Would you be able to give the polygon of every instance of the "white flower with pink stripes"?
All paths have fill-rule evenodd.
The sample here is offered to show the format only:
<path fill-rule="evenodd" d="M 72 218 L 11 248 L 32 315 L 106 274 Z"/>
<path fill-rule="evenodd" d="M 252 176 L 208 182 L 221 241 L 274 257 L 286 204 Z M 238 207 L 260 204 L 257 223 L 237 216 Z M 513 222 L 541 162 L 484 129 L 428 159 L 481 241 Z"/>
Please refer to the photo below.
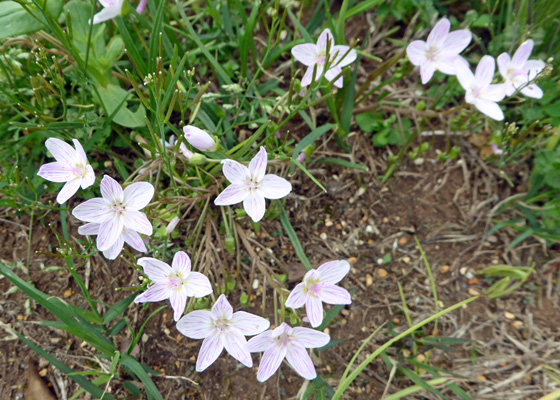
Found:
<path fill-rule="evenodd" d="M 144 242 L 138 233 L 134 230 L 124 227 L 120 235 L 112 246 L 102 252 L 106 259 L 112 260 L 116 259 L 123 249 L 124 243 L 128 244 L 136 250 L 140 252 L 146 252 L 147 250 Z M 101 224 L 97 223 L 88 223 L 78 228 L 78 233 L 82 235 L 98 235 Z"/>
<path fill-rule="evenodd" d="M 71 213 L 79 220 L 92 223 L 99 223 L 99 227 L 96 244 L 99 251 L 106 251 L 118 241 L 124 228 L 150 236 L 153 231 L 152 226 L 145 214 L 139 211 L 148 205 L 154 194 L 154 186 L 145 182 L 134 183 L 128 186 L 123 190 L 119 184 L 112 178 L 106 175 L 101 180 L 100 188 L 103 198 L 93 198 L 77 206 Z"/>
<path fill-rule="evenodd" d="M 318 268 L 308 271 L 304 277 L 302 282 L 295 287 L 287 298 L 285 305 L 290 308 L 295 309 L 306 306 L 307 317 L 313 328 L 318 326 L 323 322 L 323 310 L 322 303 L 343 305 L 351 303 L 351 295 L 347 290 L 336 285 L 340 281 L 346 276 L 350 269 L 350 264 L 344 260 L 338 260 L 325 263 Z"/>
<path fill-rule="evenodd" d="M 279 199 L 286 196 L 291 192 L 292 188 L 291 184 L 285 179 L 272 174 L 265 174 L 268 159 L 266 149 L 262 146 L 259 152 L 250 162 L 248 167 L 234 160 L 223 160 L 223 172 L 226 177 L 232 184 L 225 189 L 214 201 L 215 205 L 223 206 L 236 204 L 242 201 L 245 210 L 250 217 L 256 222 L 260 221 L 264 215 L 266 209 L 265 204 L 265 198 L 270 199 Z"/>
<path fill-rule="evenodd" d="M 528 59 L 532 51 L 534 44 L 533 40 L 529 39 L 521 44 L 512 57 L 507 53 L 502 53 L 497 59 L 497 61 L 500 73 L 505 80 L 505 90 L 507 96 L 512 96 L 518 89 L 525 96 L 539 99 L 543 97 L 543 91 L 535 84 L 530 82 L 545 68 L 546 64 L 540 60 L 530 60 Z"/>
<path fill-rule="evenodd" d="M 269 321 L 261 317 L 242 311 L 235 312 L 223 293 L 213 306 L 211 311 L 199 310 L 188 313 L 177 322 L 177 329 L 184 335 L 192 339 L 204 339 L 196 363 L 196 371 L 201 372 L 210 366 L 220 355 L 225 347 L 227 353 L 251 369 L 253 364 L 245 336 L 257 335 L 270 327 Z"/>
<path fill-rule="evenodd" d="M 189 257 L 184 251 L 179 251 L 174 255 L 172 266 L 153 258 L 145 257 L 138 259 L 138 265 L 142 266 L 145 273 L 153 283 L 145 292 L 135 298 L 135 303 L 152 302 L 157 302 L 169 299 L 174 312 L 174 320 L 178 321 L 184 313 L 186 302 L 188 297 L 200 298 L 208 295 L 213 292 L 211 285 L 207 277 L 200 273 L 191 271 L 191 262 Z"/>
<path fill-rule="evenodd" d="M 87 159 L 86 155 L 83 148 L 78 140 L 73 139 L 75 149 L 65 142 L 56 138 L 48 138 L 45 143 L 47 148 L 57 161 L 42 165 L 38 173 L 38 175 L 44 179 L 54 182 L 67 182 L 57 196 L 57 203 L 63 204 L 76 193 L 80 186 L 84 189 L 92 185 L 95 181 L 95 175 L 93 170 Z"/>
<path fill-rule="evenodd" d="M 299 375 L 308 380 L 315 379 L 317 375 L 312 361 L 305 348 L 319 348 L 324 346 L 330 342 L 330 336 L 322 332 L 308 328 L 300 327 L 292 328 L 287 323 L 283 323 L 273 330 L 267 331 L 249 340 L 247 347 L 250 352 L 264 352 L 257 374 L 257 380 L 263 382 L 270 378 L 278 369 L 284 358 Z"/>

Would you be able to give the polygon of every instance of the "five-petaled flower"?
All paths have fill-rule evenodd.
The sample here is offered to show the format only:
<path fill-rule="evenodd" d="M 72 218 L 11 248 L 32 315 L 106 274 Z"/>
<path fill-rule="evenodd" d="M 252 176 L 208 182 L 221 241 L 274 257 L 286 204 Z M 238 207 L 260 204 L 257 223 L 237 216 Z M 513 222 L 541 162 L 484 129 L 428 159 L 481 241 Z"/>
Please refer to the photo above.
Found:
<path fill-rule="evenodd" d="M 54 182 L 66 182 L 57 197 L 57 202 L 63 204 L 76 193 L 80 186 L 84 189 L 92 185 L 95 180 L 95 175 L 93 170 L 87 159 L 86 155 L 83 148 L 78 140 L 73 139 L 75 149 L 60 139 L 52 138 L 48 138 L 44 144 L 57 161 L 42 165 L 38 173 L 38 175 L 44 179 Z"/>
<path fill-rule="evenodd" d="M 305 87 L 310 85 L 312 81 L 319 79 L 323 73 L 326 63 L 329 69 L 325 72 L 325 78 L 330 82 L 341 73 L 342 68 L 350 64 L 356 60 L 357 56 L 356 51 L 348 46 L 340 45 L 334 45 L 334 39 L 330 29 L 325 29 L 318 38 L 317 44 L 307 43 L 294 46 L 291 51 L 293 56 L 299 61 L 308 67 L 301 81 L 301 86 Z M 341 88 L 343 84 L 343 78 L 339 77 L 334 84 L 337 87 Z M 314 69 L 316 69 L 314 77 Z"/>
<path fill-rule="evenodd" d="M 350 271 L 350 264 L 344 260 L 326 262 L 317 269 L 313 269 L 307 272 L 303 279 L 303 282 L 299 284 L 293 289 L 285 303 L 286 307 L 296 309 L 306 305 L 307 318 L 313 327 L 318 327 L 321 323 L 323 319 L 323 311 L 322 302 L 329 304 L 351 304 L 351 295 L 347 290 L 336 285 Z"/>
<path fill-rule="evenodd" d="M 497 61 L 500 73 L 505 80 L 505 92 L 507 96 L 512 96 L 517 89 L 526 96 L 539 99 L 543 97 L 543 91 L 535 84 L 530 82 L 544 69 L 546 64 L 540 60 L 530 60 L 528 59 L 532 51 L 534 44 L 533 40 L 527 40 L 519 46 L 511 59 L 508 53 L 502 53 L 497 59 Z"/>
<path fill-rule="evenodd" d="M 169 299 L 174 312 L 174 320 L 178 321 L 184 313 L 187 297 L 201 298 L 212 293 L 212 287 L 207 277 L 200 273 L 191 271 L 191 262 L 189 257 L 184 251 L 178 251 L 174 256 L 171 268 L 168 264 L 153 258 L 145 257 L 138 259 L 138 265 L 142 266 L 146 274 L 153 283 L 145 292 L 135 298 L 135 303 L 152 302 L 158 302 L 164 300 Z"/>
<path fill-rule="evenodd" d="M 469 64 L 459 54 L 466 48 L 472 39 L 472 33 L 468 30 L 458 30 L 450 33 L 450 21 L 446 18 L 442 18 L 435 26 L 429 34 L 427 41 L 416 40 L 409 44 L 406 51 L 409 59 L 413 65 L 420 67 L 420 71 L 422 83 L 425 84 L 431 79 L 435 70 L 442 72 L 449 75 L 455 75 L 456 71 L 455 62 L 459 61 L 467 66 Z"/>
<path fill-rule="evenodd" d="M 114 260 L 121 252 L 125 242 L 139 252 L 146 252 L 147 250 L 144 242 L 136 231 L 123 227 L 123 230 L 115 242 L 107 249 L 103 251 L 103 255 L 110 260 Z M 79 227 L 77 232 L 83 235 L 98 235 L 101 224 L 97 223 L 89 223 Z"/>
<path fill-rule="evenodd" d="M 177 329 L 184 335 L 193 339 L 204 339 L 196 363 L 196 371 L 202 372 L 215 361 L 225 348 L 228 353 L 243 364 L 250 368 L 253 364 L 245 336 L 257 335 L 270 327 L 269 321 L 261 317 L 246 312 L 240 311 L 233 313 L 233 308 L 222 293 L 210 311 L 199 310 L 188 313 L 177 322 Z"/>
<path fill-rule="evenodd" d="M 223 172 L 226 177 L 232 184 L 225 189 L 215 200 L 214 204 L 222 206 L 236 204 L 243 201 L 244 208 L 248 215 L 256 222 L 260 221 L 264 215 L 265 211 L 265 198 L 270 199 L 279 199 L 286 196 L 291 192 L 292 188 L 291 184 L 285 179 L 272 174 L 265 174 L 268 159 L 266 149 L 262 146 L 256 156 L 252 159 L 247 167 L 236 161 L 232 160 L 223 160 Z"/>
<path fill-rule="evenodd" d="M 152 235 L 152 226 L 145 214 L 139 211 L 147 205 L 154 195 L 154 187 L 149 183 L 144 182 L 134 183 L 128 186 L 123 190 L 119 184 L 109 176 L 105 175 L 100 185 L 103 198 L 93 198 L 77 206 L 71 213 L 78 219 L 85 222 L 94 222 L 100 224 L 97 239 L 97 247 L 99 251 L 104 251 L 110 248 L 119 239 L 124 227 L 133 231 L 147 235 Z"/>
<path fill-rule="evenodd" d="M 504 84 L 491 84 L 495 70 L 495 62 L 493 57 L 487 55 L 481 59 L 476 69 L 475 75 L 473 75 L 469 67 L 458 61 L 454 63 L 457 71 L 457 77 L 461 85 L 466 91 L 465 101 L 470 104 L 473 104 L 479 111 L 495 120 L 504 120 L 504 115 L 497 103 L 505 97 L 505 88 Z"/>
<path fill-rule="evenodd" d="M 265 381 L 273 375 L 279 367 L 285 357 L 289 363 L 296 372 L 304 378 L 308 380 L 314 379 L 317 375 L 312 361 L 305 348 L 317 348 L 327 345 L 330 340 L 330 336 L 324 333 L 309 328 L 299 327 L 292 328 L 287 323 L 283 323 L 273 330 L 267 331 L 249 340 L 247 348 L 251 352 L 264 352 L 263 356 L 260 363 L 257 375 L 257 380 L 261 382 Z"/>

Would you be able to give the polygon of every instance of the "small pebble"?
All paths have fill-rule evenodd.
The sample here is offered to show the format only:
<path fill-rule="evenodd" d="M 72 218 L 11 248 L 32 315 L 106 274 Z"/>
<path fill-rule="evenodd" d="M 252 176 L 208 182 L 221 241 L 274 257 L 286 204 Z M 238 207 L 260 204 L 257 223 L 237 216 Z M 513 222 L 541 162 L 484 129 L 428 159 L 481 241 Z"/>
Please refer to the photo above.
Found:
<path fill-rule="evenodd" d="M 466 278 L 469 279 L 469 280 L 474 278 L 474 274 L 473 276 L 472 272 L 468 271 L 465 275 Z"/>
<path fill-rule="evenodd" d="M 468 280 L 468 284 L 471 285 L 475 285 L 479 283 L 479 279 L 475 277 L 473 278 Z"/>
<path fill-rule="evenodd" d="M 505 318 L 512 320 L 515 319 L 515 315 L 514 314 L 509 312 L 505 312 L 504 314 Z"/>
<path fill-rule="evenodd" d="M 383 278 L 387 277 L 388 273 L 385 269 L 381 268 L 380 267 L 377 271 L 377 275 L 381 278 Z"/>
<path fill-rule="evenodd" d="M 439 300 L 438 301 L 438 305 L 440 308 L 444 308 L 444 304 L 443 301 Z"/>
<path fill-rule="evenodd" d="M 259 281 L 258 279 L 254 279 L 252 286 L 253 290 L 257 290 L 259 286 Z"/>
<path fill-rule="evenodd" d="M 476 296 L 480 295 L 480 292 L 473 288 L 469 288 L 468 291 L 468 293 L 472 296 Z"/>
<path fill-rule="evenodd" d="M 404 349 L 403 352 L 403 356 L 408 358 L 409 357 L 410 357 L 412 353 L 411 352 L 409 349 Z"/>
<path fill-rule="evenodd" d="M 320 237 L 322 240 L 326 240 L 327 238 L 327 234 L 324 232 L 323 231 L 320 235 Z"/>
<path fill-rule="evenodd" d="M 404 237 L 401 237 L 398 241 L 398 245 L 401 247 L 405 246 L 407 243 L 407 238 L 403 236 Z"/>
<path fill-rule="evenodd" d="M 407 264 L 409 264 L 411 262 L 411 258 L 407 256 L 406 256 L 402 258 L 402 261 Z"/>
<path fill-rule="evenodd" d="M 480 375 L 476 377 L 475 380 L 480 382 L 484 382 L 488 380 L 487 379 L 484 375 Z"/>
<path fill-rule="evenodd" d="M 512 324 L 515 328 L 519 329 L 523 327 L 523 322 L 518 320 L 516 322 L 515 320 Z"/>
<path fill-rule="evenodd" d="M 327 227 L 329 227 L 333 225 L 333 222 L 330 220 L 326 220 L 325 225 Z"/>
<path fill-rule="evenodd" d="M 365 229 L 365 231 L 367 234 L 371 234 L 374 233 L 374 229 L 372 225 L 367 225 Z"/>
<path fill-rule="evenodd" d="M 418 362 L 424 362 L 425 360 L 425 356 L 423 354 L 419 354 L 416 358 Z"/>
<path fill-rule="evenodd" d="M 400 323 L 400 319 L 396 317 L 392 319 L 393 323 L 398 324 Z"/>
<path fill-rule="evenodd" d="M 383 223 L 385 224 L 389 222 L 389 218 L 388 217 L 384 217 L 382 220 Z"/>
<path fill-rule="evenodd" d="M 38 376 L 45 377 L 47 374 L 47 368 L 43 368 L 45 369 L 41 369 L 38 374 L 40 375 Z"/>
<path fill-rule="evenodd" d="M 358 259 L 356 258 L 358 257 L 351 257 L 346 260 L 352 265 L 355 264 Z"/>
<path fill-rule="evenodd" d="M 465 275 L 466 274 L 468 270 L 467 267 L 461 267 L 459 271 L 461 275 Z"/>
<path fill-rule="evenodd" d="M 450 268 L 450 266 L 448 265 L 444 265 L 439 269 L 440 273 L 444 274 L 448 272 L 449 272 Z"/>
<path fill-rule="evenodd" d="M 365 283 L 366 287 L 368 287 L 372 286 L 373 282 L 373 276 L 370 274 L 366 274 L 365 279 Z"/>
<path fill-rule="evenodd" d="M 68 298 L 73 294 L 72 290 L 69 289 L 64 291 L 63 296 L 64 298 Z"/>

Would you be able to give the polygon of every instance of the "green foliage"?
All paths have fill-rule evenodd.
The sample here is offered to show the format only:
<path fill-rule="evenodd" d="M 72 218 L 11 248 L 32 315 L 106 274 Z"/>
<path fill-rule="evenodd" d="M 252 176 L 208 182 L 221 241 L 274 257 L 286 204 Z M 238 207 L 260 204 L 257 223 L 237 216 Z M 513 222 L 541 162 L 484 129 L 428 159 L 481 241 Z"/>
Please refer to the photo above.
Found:
<path fill-rule="evenodd" d="M 62 11 L 64 0 L 39 0 L 27 3 L 26 1 L 12 1 L 8 0 L 0 2 L 0 25 L 2 28 L 0 31 L 0 39 L 27 34 L 37 31 L 45 27 L 45 20 L 42 14 L 44 11 L 53 18 L 58 18 Z"/>

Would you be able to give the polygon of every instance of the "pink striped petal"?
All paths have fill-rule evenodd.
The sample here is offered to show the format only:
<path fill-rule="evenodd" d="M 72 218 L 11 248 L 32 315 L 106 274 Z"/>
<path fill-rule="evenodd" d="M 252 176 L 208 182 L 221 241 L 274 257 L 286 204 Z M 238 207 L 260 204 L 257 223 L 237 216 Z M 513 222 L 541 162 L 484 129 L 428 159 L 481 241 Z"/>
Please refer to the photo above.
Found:
<path fill-rule="evenodd" d="M 97 238 L 97 247 L 100 252 L 106 250 L 114 244 L 117 240 L 121 234 L 123 229 L 123 222 L 121 218 L 110 218 L 110 219 L 103 221 L 100 226 L 99 231 Z"/>
<path fill-rule="evenodd" d="M 428 61 L 421 65 L 420 70 L 421 80 L 422 84 L 424 84 L 428 83 L 431 79 L 435 71 L 435 63 L 431 62 Z"/>
<path fill-rule="evenodd" d="M 81 144 L 77 139 L 73 139 L 74 146 L 76 150 L 76 152 L 77 160 L 84 165 L 88 164 L 87 157 L 85 152 Z"/>
<path fill-rule="evenodd" d="M 337 261 L 332 261 L 322 264 L 317 270 L 319 273 L 320 281 L 331 284 L 335 284 L 339 282 L 347 275 L 350 270 L 350 265 L 348 261 L 344 260 L 335 260 Z"/>
<path fill-rule="evenodd" d="M 304 291 L 305 283 L 300 283 L 295 287 L 289 295 L 286 301 L 285 306 L 289 308 L 295 309 L 300 308 L 305 304 L 307 299 L 307 295 Z"/>
<path fill-rule="evenodd" d="M 506 86 L 503 84 L 493 84 L 485 88 L 482 94 L 482 96 L 485 100 L 489 100 L 495 102 L 497 102 L 501 100 L 505 97 L 506 93 L 505 94 Z"/>
<path fill-rule="evenodd" d="M 477 109 L 482 113 L 486 115 L 495 120 L 500 121 L 504 119 L 504 115 L 497 103 L 491 101 L 479 99 L 474 104 Z"/>
<path fill-rule="evenodd" d="M 59 139 L 55 138 L 50 138 L 46 140 L 45 145 L 49 151 L 58 162 L 72 166 L 78 161 L 76 150 L 71 146 L 67 143 Z"/>
<path fill-rule="evenodd" d="M 121 252 L 124 244 L 124 241 L 121 234 L 117 239 L 114 244 L 104 251 L 103 252 L 104 257 L 110 260 L 112 260 L 116 259 Z"/>
<path fill-rule="evenodd" d="M 173 274 L 174 272 L 171 267 L 167 264 L 159 260 L 149 257 L 144 257 L 137 260 L 138 265 L 142 266 L 145 274 L 148 276 L 151 281 L 156 283 L 165 285 L 169 284 L 169 276 Z"/>
<path fill-rule="evenodd" d="M 336 45 L 332 47 L 331 51 L 332 67 L 338 67 L 342 68 L 352 63 L 356 60 L 357 56 L 356 51 L 348 46 L 342 45 Z"/>
<path fill-rule="evenodd" d="M 266 331 L 254 337 L 248 341 L 247 348 L 250 352 L 262 352 L 267 350 L 270 346 L 274 344 L 274 341 L 271 336 L 271 331 Z"/>
<path fill-rule="evenodd" d="M 247 348 L 247 341 L 241 332 L 234 328 L 231 328 L 225 332 L 222 337 L 222 342 L 227 352 L 233 357 L 249 368 L 253 366 L 252 358 Z"/>
<path fill-rule="evenodd" d="M 427 45 L 436 47 L 440 48 L 443 44 L 449 32 L 450 28 L 450 21 L 446 18 L 442 18 L 434 27 L 430 33 L 427 39 Z"/>
<path fill-rule="evenodd" d="M 257 154 L 251 160 L 248 168 L 250 172 L 252 178 L 254 178 L 258 183 L 262 180 L 265 175 L 268 159 L 266 150 L 262 145 Z"/>
<path fill-rule="evenodd" d="M 178 251 L 173 258 L 172 265 L 172 269 L 176 272 L 182 273 L 186 277 L 190 273 L 191 269 L 191 261 L 189 257 L 186 253 L 182 251 Z"/>
<path fill-rule="evenodd" d="M 211 335 L 214 331 L 213 325 L 210 312 L 205 310 L 195 310 L 182 317 L 177 323 L 176 327 L 185 336 L 192 339 L 203 339 Z"/>
<path fill-rule="evenodd" d="M 508 54 L 504 52 L 497 57 L 497 61 L 498 67 L 500 73 L 504 79 L 508 79 L 508 70 L 510 66 L 510 62 L 511 62 L 509 54 Z"/>
<path fill-rule="evenodd" d="M 170 296 L 170 302 L 172 307 L 174 311 L 174 321 L 178 321 L 183 315 L 185 309 L 187 297 L 186 292 L 182 286 L 179 290 L 172 290 Z"/>
<path fill-rule="evenodd" d="M 495 69 L 495 62 L 493 57 L 486 55 L 480 61 L 476 69 L 475 76 L 476 82 L 479 87 L 484 87 L 490 85 L 494 75 Z"/>
<path fill-rule="evenodd" d="M 329 81 L 333 81 L 342 71 L 341 67 L 337 66 L 337 67 L 330 68 L 325 74 L 325 78 Z M 343 77 L 341 76 L 335 81 L 334 86 L 341 88 L 343 84 Z"/>
<path fill-rule="evenodd" d="M 306 348 L 319 348 L 324 346 L 330 342 L 330 336 L 324 333 L 313 329 L 302 327 L 294 327 L 292 333 L 295 342 L 302 346 Z"/>
<path fill-rule="evenodd" d="M 144 242 L 137 232 L 133 230 L 127 228 L 123 228 L 123 233 L 122 231 L 121 236 L 124 241 L 136 250 L 140 252 L 146 252 L 147 250 Z"/>
<path fill-rule="evenodd" d="M 211 310 L 212 316 L 215 320 L 222 318 L 229 320 L 231 320 L 233 316 L 233 309 L 229 302 L 224 294 L 221 294 L 217 300 Z"/>
<path fill-rule="evenodd" d="M 257 375 L 257 380 L 260 382 L 264 382 L 270 378 L 278 369 L 287 352 L 286 346 L 270 346 L 265 352 L 260 363 Z"/>
<path fill-rule="evenodd" d="M 121 187 L 116 180 L 105 174 L 102 180 L 100 186 L 101 193 L 104 199 L 111 203 L 123 203 L 124 199 L 123 191 Z"/>
<path fill-rule="evenodd" d="M 246 184 L 242 183 L 237 184 L 235 183 L 229 186 L 215 199 L 214 204 L 220 206 L 231 205 L 236 204 L 240 202 L 245 200 L 249 195 L 249 191 L 247 188 Z"/>
<path fill-rule="evenodd" d="M 456 76 L 464 90 L 470 90 L 471 87 L 475 80 L 474 76 L 471 71 L 470 68 L 463 63 L 456 59 L 455 63 Z"/>
<path fill-rule="evenodd" d="M 219 356 L 223 350 L 223 344 L 218 334 L 212 334 L 205 338 L 202 345 L 197 359 L 196 366 L 196 371 L 201 372 L 210 366 Z"/>
<path fill-rule="evenodd" d="M 326 28 L 320 35 L 318 39 L 316 47 L 318 52 L 325 51 L 327 50 L 327 41 L 331 42 L 330 43 L 330 48 L 332 49 L 334 45 L 334 39 L 330 29 Z"/>
<path fill-rule="evenodd" d="M 222 171 L 225 176 L 228 180 L 230 182 L 234 184 L 239 183 L 243 183 L 246 179 L 250 177 L 250 173 L 248 168 L 242 164 L 236 161 L 232 160 L 223 160 L 222 163 L 223 164 Z"/>
<path fill-rule="evenodd" d="M 434 65 L 435 65 L 436 70 L 449 75 L 456 75 L 455 61 L 466 63 L 468 67 L 468 62 L 463 58 L 459 56 L 455 56 L 449 57 L 441 56 L 438 60 Z"/>
<path fill-rule="evenodd" d="M 411 63 L 416 66 L 422 66 L 426 61 L 426 42 L 419 40 L 411 42 L 408 46 L 406 50 L 407 55 Z"/>
<path fill-rule="evenodd" d="M 533 73 L 535 76 L 539 73 L 545 68 L 546 64 L 546 63 L 541 60 L 528 60 L 525 65 L 525 67 L 529 70 L 530 74 L 531 79 L 535 78 L 531 76 Z"/>
<path fill-rule="evenodd" d="M 81 185 L 82 189 L 85 189 L 95 183 L 95 174 L 93 169 L 91 165 L 87 164 L 85 168 L 86 168 L 86 172 L 85 176 L 82 177 Z"/>
<path fill-rule="evenodd" d="M 322 322 L 323 318 L 323 309 L 321 300 L 315 296 L 308 296 L 306 303 L 306 308 L 307 316 L 310 322 L 311 326 L 315 328 L 319 326 Z"/>
<path fill-rule="evenodd" d="M 286 357 L 287 360 L 297 373 L 304 378 L 308 380 L 315 379 L 317 375 L 312 361 L 307 351 L 303 347 L 296 344 L 292 344 L 292 345 L 288 347 Z"/>
<path fill-rule="evenodd" d="M 114 18 L 120 15 L 122 8 L 122 4 L 103 8 L 100 12 L 94 15 L 92 22 L 92 24 L 98 24 Z"/>
<path fill-rule="evenodd" d="M 325 303 L 330 304 L 351 304 L 352 300 L 349 292 L 345 289 L 339 286 L 334 285 L 330 284 L 325 284 L 321 288 L 318 293 L 319 298 Z"/>
<path fill-rule="evenodd" d="M 212 287 L 207 277 L 202 274 L 198 272 L 190 272 L 186 277 L 186 283 L 183 283 L 189 297 L 201 298 L 210 294 L 213 292 Z"/>
<path fill-rule="evenodd" d="M 114 212 L 110 211 L 105 200 L 101 198 L 93 198 L 79 205 L 72 210 L 72 215 L 78 219 L 85 222 L 93 222 L 100 223 L 107 219 L 114 217 Z"/>
<path fill-rule="evenodd" d="M 140 183 L 135 183 L 125 188 L 123 194 L 127 209 L 136 210 L 142 209 L 148 205 L 152 198 L 154 194 L 154 188 L 152 184 L 145 182 L 138 182 Z"/>
<path fill-rule="evenodd" d="M 279 199 L 284 197 L 288 195 L 292 190 L 292 185 L 287 180 L 276 175 L 270 174 L 266 174 L 261 182 L 262 186 L 259 188 L 259 192 L 266 198 L 271 199 Z"/>
<path fill-rule="evenodd" d="M 532 51 L 534 44 L 533 40 L 529 39 L 521 44 L 512 57 L 511 66 L 517 69 L 522 69 L 525 65 Z"/>
<path fill-rule="evenodd" d="M 100 224 L 98 223 L 88 223 L 84 225 L 83 225 L 78 228 L 78 233 L 82 235 L 97 235 L 99 230 Z"/>
<path fill-rule="evenodd" d="M 260 193 L 256 193 L 248 196 L 243 202 L 243 206 L 248 215 L 251 217 L 254 222 L 260 221 L 263 217 L 266 210 L 264 197 Z"/>
<path fill-rule="evenodd" d="M 260 333 L 269 328 L 270 322 L 264 318 L 243 311 L 239 311 L 233 314 L 232 321 L 235 327 L 244 335 L 249 336 L 256 335 Z"/>
<path fill-rule="evenodd" d="M 136 303 L 153 302 L 157 302 L 162 301 L 168 299 L 171 293 L 171 289 L 166 285 L 158 284 L 156 283 L 150 287 L 143 293 L 135 298 L 134 302 Z"/>
<path fill-rule="evenodd" d="M 449 56 L 450 55 L 458 55 L 468 46 L 472 39 L 472 33 L 468 30 L 458 30 L 448 34 L 443 44 L 442 51 Z"/>
<path fill-rule="evenodd" d="M 127 228 L 135 231 L 149 236 L 153 233 L 153 229 L 151 224 L 144 213 L 137 211 L 131 210 L 127 210 L 125 214 L 122 214 L 121 218 L 123 223 Z"/>
<path fill-rule="evenodd" d="M 295 59 L 307 66 L 310 66 L 316 63 L 317 50 L 317 46 L 314 44 L 301 44 L 295 46 L 290 50 Z"/>
<path fill-rule="evenodd" d="M 53 182 L 67 182 L 76 178 L 73 169 L 68 168 L 66 164 L 59 162 L 51 162 L 41 166 L 39 172 L 36 174 L 46 180 Z"/>
<path fill-rule="evenodd" d="M 535 84 L 531 84 L 521 89 L 520 92 L 524 95 L 528 97 L 539 99 L 543 97 L 543 93 L 542 89 Z"/>
<path fill-rule="evenodd" d="M 57 201 L 59 204 L 63 204 L 76 193 L 80 186 L 81 180 L 82 179 L 78 178 L 67 182 L 63 187 L 57 196 Z"/>
<path fill-rule="evenodd" d="M 314 68 L 315 70 L 314 66 L 309 66 L 301 82 L 301 86 L 304 87 L 308 86 L 313 82 L 319 79 L 321 76 L 323 72 L 324 67 L 321 65 L 316 64 L 316 69 L 315 76 L 313 76 Z"/>

